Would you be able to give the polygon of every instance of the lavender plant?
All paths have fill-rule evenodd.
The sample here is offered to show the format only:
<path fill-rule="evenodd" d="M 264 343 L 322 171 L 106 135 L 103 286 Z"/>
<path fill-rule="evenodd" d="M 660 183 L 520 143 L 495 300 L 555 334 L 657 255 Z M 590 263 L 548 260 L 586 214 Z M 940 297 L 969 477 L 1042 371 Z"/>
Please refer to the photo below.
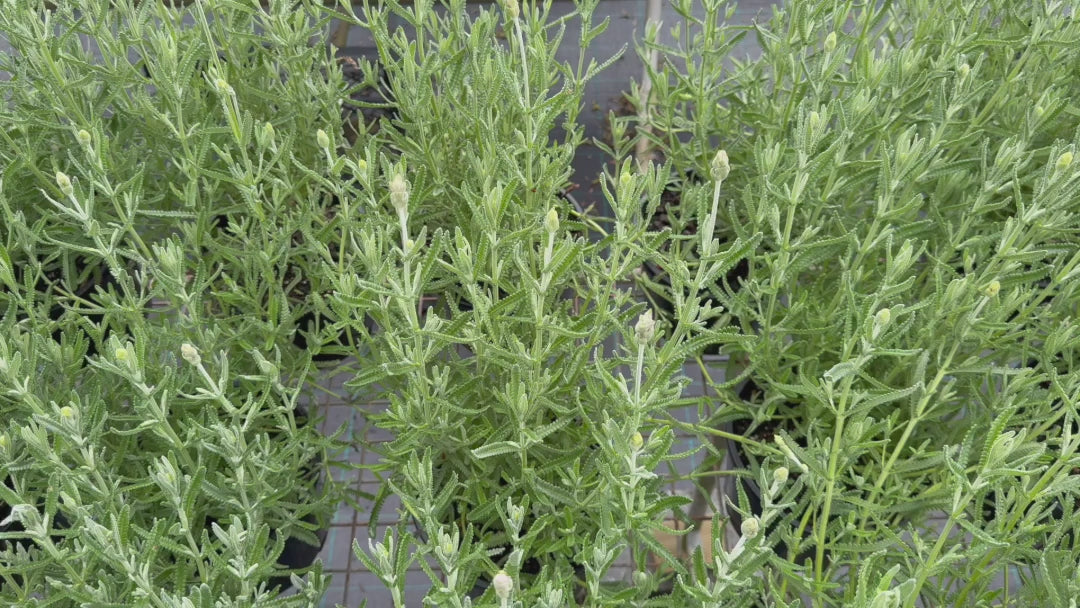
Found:
<path fill-rule="evenodd" d="M 160 308 L 156 317 L 130 315 L 125 335 L 110 335 L 105 353 L 83 360 L 72 343 L 53 341 L 32 309 L 20 311 L 21 291 L 3 249 L 0 277 L 10 298 L 0 323 L 0 415 L 0 505 L 5 506 L 0 528 L 0 603 L 15 606 L 149 605 L 163 608 L 199 605 L 256 606 L 315 606 L 329 581 L 318 565 L 309 572 L 288 572 L 281 552 L 320 544 L 316 532 L 325 526 L 340 492 L 324 475 L 331 443 L 318 433 L 316 415 L 302 407 L 302 379 L 281 374 L 281 354 L 266 356 L 255 350 L 242 359 L 191 345 L 199 333 L 182 311 Z M 187 280 L 180 246 L 172 242 L 155 250 L 155 288 L 143 294 L 162 301 L 184 299 Z M 278 596 L 291 579 L 294 595 Z"/>
<path fill-rule="evenodd" d="M 405 571 L 416 561 L 427 570 L 433 582 L 428 601 L 455 606 L 471 605 L 473 599 L 505 606 L 537 602 L 554 606 L 570 599 L 596 606 L 648 601 L 663 581 L 648 570 L 646 555 L 657 552 L 685 583 L 668 592 L 673 605 L 712 605 L 739 596 L 737 583 L 752 585 L 753 561 L 768 552 L 747 524 L 744 558 L 718 551 L 722 576 L 690 571 L 652 536 L 687 499 L 663 495 L 655 470 L 660 463 L 681 456 L 670 452 L 674 437 L 667 425 L 650 423 L 660 412 L 676 403 L 687 381 L 681 364 L 703 344 L 726 341 L 730 336 L 701 329 L 716 312 L 691 297 L 678 324 L 661 328 L 626 288 L 632 268 L 659 255 L 640 213 L 641 197 L 656 201 L 666 178 L 657 168 L 637 176 L 625 165 L 609 198 L 619 217 L 614 230 L 596 242 L 569 236 L 554 208 L 540 217 L 516 213 L 505 218 L 515 229 L 493 233 L 489 242 L 472 243 L 459 228 L 453 239 L 440 229 L 422 247 L 408 220 L 414 194 L 404 195 L 399 169 L 386 165 L 385 185 L 371 184 L 371 209 L 353 236 L 359 245 L 349 271 L 339 277 L 335 311 L 372 315 L 379 330 L 366 335 L 373 358 L 349 384 L 365 397 L 389 400 L 387 412 L 370 415 L 371 422 L 395 434 L 382 451 L 388 490 L 402 499 L 403 525 L 356 547 L 357 556 L 388 585 L 396 605 L 404 605 Z M 460 282 L 477 297 L 475 310 L 443 319 L 432 309 L 418 311 L 419 296 L 441 275 Z M 604 577 L 619 554 L 628 549 L 635 559 L 634 586 L 605 586 Z M 386 189 L 404 211 L 395 216 L 376 212 Z M 478 598 L 471 594 L 479 577 L 490 580 L 490 590 Z M 699 267 L 708 275 L 725 261 L 719 257 Z M 490 195 L 479 214 L 493 213 L 495 193 Z M 484 245 L 493 249 L 491 256 L 471 253 Z M 663 259 L 674 268 L 687 268 L 676 259 Z"/>
<path fill-rule="evenodd" d="M 0 212 L 13 241 L 9 251 L 18 283 L 33 286 L 38 304 L 58 316 L 72 309 L 65 326 L 81 325 L 93 350 L 102 345 L 107 329 L 123 330 L 122 313 L 110 306 L 110 297 L 137 298 L 140 292 L 129 276 L 153 259 L 154 244 L 179 235 L 188 256 L 201 262 L 192 272 L 214 279 L 196 303 L 207 315 L 232 318 L 222 336 L 237 353 L 280 346 L 288 366 L 298 365 L 305 353 L 289 346 L 292 341 L 317 352 L 325 341 L 318 321 L 311 340 L 302 339 L 310 321 L 317 320 L 319 280 L 304 273 L 327 247 L 333 219 L 339 211 L 340 174 L 327 164 L 328 147 L 342 140 L 340 104 L 346 85 L 325 44 L 325 23 L 315 3 L 272 2 L 266 7 L 233 3 L 195 3 L 185 7 L 159 2 L 85 0 L 51 8 L 41 1 L 5 3 L 0 15 L 0 31 L 12 49 L 0 57 L 0 99 L 0 161 L 4 203 Z M 99 284 L 112 296 L 104 299 L 95 293 Z"/>
<path fill-rule="evenodd" d="M 664 331 L 627 290 L 630 270 L 657 256 L 664 235 L 649 235 L 639 209 L 642 196 L 655 201 L 666 178 L 656 167 L 639 176 L 624 166 L 607 193 L 620 219 L 611 229 L 568 212 L 557 196 L 564 189 L 581 128 L 575 124 L 585 83 L 602 66 L 586 59 L 590 40 L 604 28 L 590 23 L 596 2 L 580 2 L 571 16 L 552 20 L 549 5 L 503 4 L 501 14 L 485 9 L 467 18 L 462 3 L 365 6 L 363 19 L 350 17 L 376 40 L 397 119 L 385 119 L 376 133 L 356 139 L 361 158 L 342 158 L 362 186 L 346 240 L 353 244 L 339 265 L 332 308 L 368 355 L 350 385 L 362 400 L 386 399 L 388 411 L 369 415 L 371 422 L 395 435 L 381 450 L 387 476 L 386 491 L 401 498 L 403 525 L 356 547 L 357 556 L 389 587 L 395 605 L 404 605 L 405 571 L 418 562 L 433 579 L 427 602 L 456 606 L 488 601 L 505 606 L 535 601 L 552 607 L 572 598 L 597 606 L 647 600 L 660 584 L 646 569 L 646 554 L 659 551 L 679 574 L 690 574 L 652 535 L 686 499 L 663 496 L 655 470 L 661 461 L 673 459 L 671 431 L 648 423 L 650 415 L 674 404 L 685 384 L 681 364 L 701 344 L 724 341 L 724 335 L 700 330 L 715 312 L 689 297 L 685 316 Z M 614 560 L 626 549 L 635 556 L 637 586 L 612 588 L 602 584 Z M 565 22 L 581 19 L 578 66 L 554 62 Z M 445 290 L 470 305 L 426 308 L 424 295 Z M 691 584 L 697 593 L 720 600 L 704 573 Z M 583 223 L 599 231 L 599 240 L 584 240 L 579 233 Z M 561 120 L 566 139 L 559 144 L 553 129 Z M 404 25 L 391 32 L 391 15 Z M 497 36 L 501 20 L 506 42 Z"/>
<path fill-rule="evenodd" d="M 696 232 L 716 230 L 721 243 L 753 242 L 741 281 L 717 281 L 706 289 L 727 314 L 717 320 L 754 338 L 732 342 L 729 372 L 712 426 L 741 418 L 740 432 L 719 431 L 758 467 L 785 460 L 806 487 L 789 523 L 771 531 L 789 550 L 763 572 L 773 583 L 759 605 L 807 597 L 811 605 L 1022 605 L 1043 593 L 1061 594 L 1076 563 L 1073 520 L 1060 515 L 1075 508 L 1076 416 L 1075 321 L 1077 296 L 1076 95 L 1074 3 L 1023 4 L 974 0 L 932 3 L 900 0 L 886 3 L 821 1 L 789 4 L 774 10 L 771 21 L 740 29 L 722 24 L 726 3 L 704 1 L 704 18 L 687 1 L 675 4 L 684 21 L 673 28 L 674 46 L 647 39 L 645 49 L 659 49 L 666 61 L 652 74 L 654 97 L 636 102 L 649 108 L 650 129 L 640 131 L 675 168 L 672 188 L 680 202 L 667 209 L 678 255 L 692 261 L 713 251 Z M 762 58 L 740 62 L 727 54 L 749 31 L 762 47 Z M 1028 580 L 1021 591 L 997 588 L 994 575 L 1017 571 Z M 673 280 L 662 296 L 679 301 L 685 288 Z M 758 387 L 758 399 L 739 398 L 746 379 Z M 1045 564 L 1042 552 L 1061 549 Z M 927 522 L 937 512 L 945 523 Z"/>

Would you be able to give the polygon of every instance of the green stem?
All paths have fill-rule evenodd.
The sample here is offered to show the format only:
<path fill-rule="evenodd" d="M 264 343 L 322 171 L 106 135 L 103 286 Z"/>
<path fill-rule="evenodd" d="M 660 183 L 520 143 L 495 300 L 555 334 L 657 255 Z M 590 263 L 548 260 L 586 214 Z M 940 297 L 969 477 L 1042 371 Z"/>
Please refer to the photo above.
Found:
<path fill-rule="evenodd" d="M 849 375 L 845 380 L 837 410 L 837 415 L 832 444 L 830 448 L 830 453 L 827 474 L 827 488 L 821 517 L 814 532 L 817 539 L 816 545 L 815 568 L 815 580 L 819 585 L 823 583 L 823 566 L 826 543 L 826 536 L 836 482 L 836 476 L 846 415 L 846 409 L 851 392 L 851 388 L 855 375 Z M 816 599 L 815 603 L 820 605 L 820 599 Z"/>

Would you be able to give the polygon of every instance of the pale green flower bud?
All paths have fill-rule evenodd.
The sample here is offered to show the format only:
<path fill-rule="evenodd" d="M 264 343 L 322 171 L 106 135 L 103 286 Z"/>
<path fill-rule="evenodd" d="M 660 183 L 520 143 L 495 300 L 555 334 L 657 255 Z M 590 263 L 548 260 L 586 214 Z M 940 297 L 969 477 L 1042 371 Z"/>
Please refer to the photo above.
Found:
<path fill-rule="evenodd" d="M 644 445 L 644 438 L 640 432 L 635 432 L 632 436 L 630 441 L 631 447 L 635 450 L 640 450 Z"/>
<path fill-rule="evenodd" d="M 898 589 L 889 589 L 878 593 L 871 603 L 869 608 L 900 608 L 902 601 Z"/>
<path fill-rule="evenodd" d="M 741 533 L 743 537 L 749 540 L 757 536 L 760 531 L 760 521 L 756 518 L 748 518 L 743 521 L 740 527 Z"/>
<path fill-rule="evenodd" d="M 835 50 L 837 43 L 837 37 L 836 32 L 830 32 L 826 38 L 824 42 L 824 49 L 828 54 Z"/>
<path fill-rule="evenodd" d="M 716 182 L 723 182 L 730 173 L 730 166 L 728 156 L 725 150 L 722 149 L 717 151 L 710 164 L 710 177 Z"/>
<path fill-rule="evenodd" d="M 495 576 L 492 581 L 492 585 L 495 591 L 497 597 L 501 600 L 505 600 L 509 598 L 514 586 L 513 580 L 505 570 L 500 570 Z"/>
<path fill-rule="evenodd" d="M 503 0 L 503 8 L 509 20 L 515 21 L 519 18 L 520 12 L 518 0 Z"/>
<path fill-rule="evenodd" d="M 122 347 L 115 349 L 114 354 L 115 358 L 119 361 L 123 362 L 127 362 L 129 359 L 129 351 L 125 348 Z"/>
<path fill-rule="evenodd" d="M 272 124 L 268 122 L 266 122 L 263 127 L 263 132 L 267 142 L 272 142 L 275 137 L 275 130 Z"/>
<path fill-rule="evenodd" d="M 448 559 L 455 554 L 456 548 L 454 540 L 452 536 L 443 531 L 440 531 L 439 536 L 439 551 L 441 552 L 444 559 Z"/>
<path fill-rule="evenodd" d="M 997 296 L 1000 291 L 1001 286 L 999 280 L 993 280 L 985 287 L 983 291 L 985 295 L 991 298 Z"/>
<path fill-rule="evenodd" d="M 555 208 L 551 208 L 548 212 L 545 218 L 545 227 L 548 232 L 552 234 L 556 233 L 558 231 L 560 223 L 558 214 Z"/>
<path fill-rule="evenodd" d="M 416 245 L 414 239 L 406 239 L 404 246 L 404 250 L 406 254 L 411 253 Z"/>
<path fill-rule="evenodd" d="M 871 337 L 876 339 L 891 319 L 891 311 L 887 308 L 882 308 L 874 315 L 873 326 L 871 332 Z"/>
<path fill-rule="evenodd" d="M 788 468 L 784 467 L 780 467 L 773 471 L 775 472 L 773 474 L 774 481 L 780 484 L 784 483 L 788 480 L 789 476 L 789 472 Z"/>
<path fill-rule="evenodd" d="M 214 80 L 214 85 L 217 91 L 221 94 L 229 95 L 233 94 L 233 90 L 226 80 L 222 78 L 218 78 Z"/>
<path fill-rule="evenodd" d="M 9 440 L 6 434 L 0 434 L 0 452 L 6 451 L 9 445 Z"/>
<path fill-rule="evenodd" d="M 366 173 L 368 166 L 368 165 L 365 159 L 359 159 L 356 164 L 359 170 Z"/>
<path fill-rule="evenodd" d="M 889 308 L 881 308 L 875 315 L 875 323 L 879 325 L 885 325 L 889 323 L 891 319 L 891 312 Z"/>
<path fill-rule="evenodd" d="M 390 557 L 389 551 L 383 543 L 376 543 L 374 546 L 374 552 L 377 558 L 382 562 L 388 562 Z"/>
<path fill-rule="evenodd" d="M 1056 171 L 1062 171 L 1069 167 L 1073 160 L 1073 155 L 1070 151 L 1066 151 L 1060 155 L 1056 163 Z"/>
<path fill-rule="evenodd" d="M 92 138 L 89 132 L 84 129 L 80 129 L 77 133 L 77 139 L 80 144 L 85 147 L 90 146 L 92 142 Z"/>
<path fill-rule="evenodd" d="M 181 353 L 184 360 L 193 365 L 199 365 L 201 362 L 201 358 L 197 349 L 193 345 L 186 343 L 181 346 Z"/>
<path fill-rule="evenodd" d="M 1044 115 L 1045 111 L 1044 107 L 1040 105 L 1036 105 L 1034 109 L 1034 110 L 1036 117 L 1040 118 Z"/>
<path fill-rule="evenodd" d="M 808 121 L 809 127 L 812 132 L 816 132 L 819 127 L 821 123 L 821 118 L 819 113 L 815 111 L 811 111 L 809 115 Z"/>
<path fill-rule="evenodd" d="M 635 334 L 639 343 L 645 344 L 650 342 L 655 335 L 655 321 L 653 317 L 651 309 L 648 309 L 640 316 L 635 326 Z"/>
<path fill-rule="evenodd" d="M 390 182 L 389 186 L 391 202 L 393 206 L 400 216 L 404 217 L 408 214 L 409 190 L 409 185 L 402 173 L 395 173 Z"/>
<path fill-rule="evenodd" d="M 330 140 L 328 134 L 322 129 L 318 129 L 316 134 L 317 138 L 317 142 L 320 147 L 327 150 L 330 146 Z"/>
<path fill-rule="evenodd" d="M 959 76 L 962 81 L 967 78 L 970 72 L 970 67 L 966 62 L 959 67 Z"/>
<path fill-rule="evenodd" d="M 73 419 L 75 415 L 74 409 L 68 406 L 64 406 L 60 408 L 59 412 L 62 419 L 69 420 Z"/>
<path fill-rule="evenodd" d="M 56 182 L 58 186 L 64 195 L 70 197 L 73 193 L 73 186 L 69 177 L 64 173 L 60 171 L 57 171 L 55 176 Z"/>
<path fill-rule="evenodd" d="M 1002 465 L 1008 457 L 1013 451 L 1017 441 L 1017 436 L 1015 431 L 1006 431 L 1000 436 L 996 438 L 991 447 L 987 460 L 987 467 L 992 468 Z"/>

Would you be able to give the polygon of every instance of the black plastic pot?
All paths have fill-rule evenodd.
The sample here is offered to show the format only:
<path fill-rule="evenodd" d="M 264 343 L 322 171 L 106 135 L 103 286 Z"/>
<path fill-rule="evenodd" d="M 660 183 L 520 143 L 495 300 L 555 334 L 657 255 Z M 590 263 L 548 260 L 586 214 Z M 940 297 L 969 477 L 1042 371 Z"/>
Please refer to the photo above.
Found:
<path fill-rule="evenodd" d="M 291 570 L 297 570 L 309 567 L 313 564 L 324 547 L 328 533 L 328 526 L 323 526 L 316 533 L 319 543 L 318 545 L 310 545 L 294 537 L 286 539 L 283 550 L 278 559 L 277 564 Z M 268 582 L 268 589 L 277 587 L 284 591 L 292 588 L 292 584 L 289 576 L 271 577 Z M 310 514 L 301 519 L 305 522 L 314 525 L 318 524 L 316 517 Z M 275 542 L 275 536 L 272 531 L 269 542 Z M 312 474 L 311 468 L 301 474 Z M 319 485 L 321 487 L 323 480 L 320 476 Z"/>
<path fill-rule="evenodd" d="M 486 573 L 481 573 L 467 595 L 471 599 L 475 600 L 481 597 L 492 584 L 490 575 Z M 539 560 L 535 558 L 529 558 L 522 563 L 519 573 L 528 576 L 536 576 L 540 574 L 541 566 Z M 512 551 L 512 547 L 507 545 L 488 549 L 503 549 L 499 556 L 503 560 L 495 563 L 502 568 Z M 583 580 L 586 575 L 584 565 L 573 564 L 575 579 Z M 426 535 L 417 521 L 413 518 L 414 527 L 421 542 L 427 543 Z M 585 598 L 582 596 L 575 599 L 580 603 Z M 585 587 L 581 587 L 577 589 L 585 592 Z"/>
<path fill-rule="evenodd" d="M 309 336 L 319 334 L 322 328 L 332 321 L 313 311 L 308 311 L 294 320 L 295 328 L 291 340 L 296 349 L 307 351 L 310 347 Z M 313 361 L 318 362 L 340 361 L 352 354 L 348 348 L 349 341 L 346 332 L 342 332 L 328 344 L 329 351 L 312 355 Z M 305 279 L 301 278 L 291 289 L 288 295 L 291 306 L 302 305 L 311 295 L 311 284 Z M 219 232 L 228 232 L 229 216 L 225 214 L 218 214 L 212 219 L 211 230 Z M 303 272 L 297 267 L 293 266 L 289 270 L 290 275 L 284 278 L 283 283 L 291 283 L 295 274 Z M 295 232 L 292 237 L 295 244 L 299 245 L 305 237 L 301 232 Z M 332 216 L 339 205 L 335 197 L 328 208 L 328 213 Z M 373 321 L 369 318 L 365 319 L 370 331 L 373 327 Z M 331 247 L 331 257 L 336 259 L 336 250 Z M 353 180 L 352 176 L 342 176 L 346 180 Z"/>
<path fill-rule="evenodd" d="M 997 494 L 992 490 L 987 493 L 982 505 L 981 514 L 984 522 L 992 522 L 996 515 Z M 1064 518 L 1064 506 L 1058 498 L 1055 508 L 1051 512 L 1051 520 L 1060 521 Z M 1039 388 L 1049 391 L 1051 387 L 1050 380 L 1045 380 L 1039 383 Z M 1035 360 L 1027 360 L 1025 367 L 1034 368 L 1039 367 L 1039 362 Z M 1044 432 L 1035 438 L 1040 442 L 1046 442 L 1048 436 Z M 1074 435 L 1080 433 L 1080 427 L 1074 423 L 1071 431 Z M 1080 468 L 1075 468 L 1071 471 L 1071 475 L 1080 475 Z M 1071 531 L 1067 536 L 1072 542 L 1073 536 Z M 1074 504 L 1074 513 L 1080 504 Z M 1056 363 L 1062 364 L 1060 357 Z M 1021 408 L 1017 413 L 1021 413 L 1025 410 Z M 1062 433 L 1065 431 L 1062 426 Z"/>
<path fill-rule="evenodd" d="M 0 539 L 0 552 L 6 551 L 13 547 L 15 551 L 28 550 L 35 545 L 34 540 L 18 538 L 11 540 Z M 0 526 L 0 534 L 17 534 L 25 531 L 25 527 L 18 521 L 12 521 Z M 53 530 L 66 530 L 71 526 L 59 510 L 52 519 L 51 526 Z M 0 523 L 12 515 L 12 507 L 0 499 Z M 50 537 L 53 543 L 59 544 L 63 542 L 64 536 L 53 533 Z M 17 573 L 12 573 L 12 577 L 18 584 L 22 584 L 22 577 Z M 9 480 L 5 478 L 1 483 L 9 490 L 13 490 Z M 40 502 L 37 506 L 39 512 L 44 512 L 44 503 Z M 0 591 L 5 587 L 5 580 L 0 577 Z"/>
<path fill-rule="evenodd" d="M 111 287 L 118 287 L 117 283 L 104 263 L 93 263 L 80 256 L 73 261 L 73 274 L 78 276 L 89 270 L 90 274 L 76 286 L 62 285 L 63 277 L 60 269 L 53 269 L 45 272 L 43 277 L 36 282 L 35 289 L 41 295 L 49 294 L 58 298 L 61 291 L 70 292 L 79 298 L 91 300 L 98 288 L 106 291 Z M 57 324 L 67 312 L 63 304 L 53 303 L 48 312 L 49 319 Z M 54 341 L 59 342 L 66 331 L 75 331 L 77 326 L 72 324 L 66 328 L 58 325 L 51 335 Z M 83 315 L 84 319 L 95 325 L 101 326 L 105 319 L 105 315 L 100 313 L 88 313 Z M 88 337 L 87 356 L 98 353 L 97 343 Z M 108 337 L 110 330 L 106 325 L 103 335 L 103 339 Z"/>
<path fill-rule="evenodd" d="M 477 599 L 486 591 L 491 584 L 490 574 L 481 573 L 471 589 L 467 595 L 472 599 Z M 520 574 L 527 576 L 536 576 L 540 574 L 542 565 L 539 559 L 534 557 L 523 560 L 519 570 Z M 498 549 L 502 551 L 492 558 L 498 568 L 503 569 L 513 550 L 512 545 L 501 545 L 492 547 L 485 547 L 489 551 Z M 450 503 L 451 515 L 448 524 L 453 525 L 462 520 L 463 514 L 457 500 Z M 427 542 L 427 535 L 418 521 L 413 516 L 412 520 L 417 536 L 423 544 Z M 573 564 L 575 578 L 582 581 L 585 576 L 585 569 L 583 564 Z M 527 518 L 522 525 L 521 532 L 523 536 L 527 533 L 531 523 Z M 506 482 L 500 479 L 499 485 L 504 486 Z M 584 587 L 579 587 L 578 591 L 585 591 Z M 579 604 L 584 598 L 578 598 Z"/>
<path fill-rule="evenodd" d="M 312 545 L 294 537 L 287 538 L 277 562 L 278 565 L 291 570 L 298 570 L 306 568 L 312 565 L 324 547 L 328 533 L 329 524 L 327 521 L 316 533 L 318 544 Z M 317 460 L 312 460 L 298 472 L 298 477 L 310 480 L 315 480 L 315 486 L 318 492 L 325 486 L 325 475 Z M 292 584 L 288 575 L 270 577 L 267 585 L 269 589 L 278 588 L 283 592 L 292 588 Z M 308 424 L 309 418 L 305 409 L 297 409 L 296 422 L 298 428 Z M 306 523 L 314 525 L 319 525 L 317 517 L 313 514 L 309 514 L 301 519 Z M 268 540 L 271 544 L 276 541 L 276 534 L 272 529 Z M 273 440 L 275 433 L 270 433 L 270 439 Z M 211 524 L 208 519 L 207 528 Z"/>
<path fill-rule="evenodd" d="M 377 52 L 370 52 L 363 58 L 373 61 L 379 73 L 378 86 L 360 86 L 364 79 L 364 74 L 355 58 L 348 56 L 339 58 L 344 79 L 354 88 L 350 95 L 351 104 L 346 104 L 342 109 L 344 125 L 344 136 L 349 145 L 354 145 L 360 133 L 373 133 L 378 131 L 383 120 L 393 121 L 398 118 L 395 106 L 390 99 L 391 89 L 386 71 L 380 67 Z"/>
<path fill-rule="evenodd" d="M 731 482 L 726 488 L 726 496 L 734 504 L 739 505 L 739 485 L 745 494 L 752 513 L 761 514 L 763 505 L 762 490 L 756 480 L 750 477 L 736 476 L 731 478 Z M 730 439 L 725 439 L 726 449 L 731 458 L 733 469 L 751 469 L 751 464 L 743 452 L 740 442 Z M 739 392 L 739 398 L 747 402 L 754 402 L 763 391 L 751 380 L 746 380 Z M 750 420 L 738 420 L 724 424 L 723 430 L 732 434 L 745 436 L 750 424 Z M 759 427 L 754 431 L 759 434 L 762 441 L 770 441 L 777 427 Z M 743 522 L 742 515 L 737 511 L 731 510 L 729 514 L 732 525 L 738 530 Z M 774 548 L 777 555 L 787 556 L 786 544 L 778 540 Z M 813 551 L 808 550 L 797 557 L 798 564 L 814 557 Z M 775 521 L 764 529 L 767 535 L 776 530 L 777 522 Z M 811 537 L 812 529 L 808 526 L 804 536 Z M 793 408 L 801 407 L 798 403 L 788 402 L 789 406 Z M 796 471 L 791 471 L 790 476 L 795 479 L 800 474 Z"/>

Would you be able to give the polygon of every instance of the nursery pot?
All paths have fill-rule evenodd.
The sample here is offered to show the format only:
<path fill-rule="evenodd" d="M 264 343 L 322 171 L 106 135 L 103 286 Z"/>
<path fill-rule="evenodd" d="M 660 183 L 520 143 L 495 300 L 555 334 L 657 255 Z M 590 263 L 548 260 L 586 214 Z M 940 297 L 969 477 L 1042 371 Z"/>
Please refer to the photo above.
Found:
<path fill-rule="evenodd" d="M 490 586 L 493 573 L 481 573 L 467 595 L 472 599 L 478 599 Z M 535 576 L 540 574 L 541 568 L 540 560 L 534 557 L 525 559 L 521 564 L 520 573 L 529 576 Z M 507 545 L 486 548 L 489 550 L 496 549 L 502 549 L 501 553 L 493 559 L 500 568 L 504 566 L 513 550 L 513 546 Z M 451 501 L 451 515 L 450 520 L 442 523 L 454 526 L 462 517 L 458 502 Z M 412 520 L 418 538 L 424 543 L 428 542 L 427 536 L 419 521 L 413 515 Z M 585 568 L 583 564 L 572 564 L 574 569 L 574 575 L 576 579 L 585 579 Z M 522 536 L 526 535 L 530 526 L 530 521 L 526 517 L 521 529 Z M 584 586 L 576 591 L 585 591 Z M 506 483 L 500 480 L 500 486 Z"/>
<path fill-rule="evenodd" d="M 21 550 L 28 550 L 36 544 L 32 539 L 0 539 L 0 553 L 12 548 L 17 552 Z M 15 520 L 0 524 L 0 534 L 17 534 L 25 531 L 25 527 L 19 522 Z M 52 519 L 50 526 L 53 530 L 63 530 L 69 528 L 69 523 L 58 510 Z M 5 522 L 12 514 L 12 507 L 0 499 L 0 522 Z M 53 543 L 59 544 L 63 542 L 64 537 L 53 533 L 50 537 Z M 17 573 L 12 573 L 12 577 L 18 584 L 22 584 L 22 577 Z M 7 489 L 14 490 L 7 478 L 0 481 Z M 38 512 L 44 512 L 44 503 L 42 502 L 37 505 Z M 0 591 L 5 587 L 5 580 L 0 576 Z"/>
<path fill-rule="evenodd" d="M 283 549 L 277 560 L 278 565 L 295 571 L 311 566 L 323 549 L 328 533 L 328 523 L 315 532 L 318 541 L 318 545 L 310 545 L 295 537 L 286 538 Z M 315 459 L 300 468 L 296 475 L 302 478 L 311 478 L 317 474 L 316 489 L 321 490 L 325 485 L 325 474 Z M 289 575 L 270 577 L 267 581 L 267 588 L 272 590 L 276 587 L 281 593 L 293 588 Z M 308 424 L 307 410 L 298 408 L 296 417 L 298 428 Z M 214 537 L 210 527 L 215 523 L 221 524 L 217 519 L 207 516 L 205 526 L 211 537 Z M 308 514 L 301 520 L 314 525 L 319 523 L 314 514 Z M 273 544 L 276 539 L 276 532 L 271 530 L 268 542 Z M 269 435 L 273 440 L 273 432 Z"/>
<path fill-rule="evenodd" d="M 104 263 L 93 264 L 84 257 L 80 256 L 73 260 L 73 272 L 77 277 L 90 269 L 90 274 L 75 286 L 65 286 L 65 289 L 70 289 L 73 294 L 82 299 L 90 299 L 99 287 L 103 290 L 119 286 Z M 62 272 L 59 268 L 43 272 L 44 276 L 35 283 L 35 290 L 41 294 L 58 291 L 55 285 L 62 281 Z M 67 311 L 62 304 L 54 304 L 49 308 L 48 317 L 56 325 Z M 100 326 L 106 317 L 101 313 L 87 313 L 82 316 L 92 324 Z M 92 356 L 98 352 L 97 346 L 94 340 L 88 340 L 86 356 Z M 53 341 L 60 342 L 65 328 L 58 326 L 51 334 Z M 103 339 L 109 335 L 109 328 L 104 327 Z M 77 326 L 71 325 L 67 329 L 73 329 Z"/>
<path fill-rule="evenodd" d="M 988 523 L 992 522 L 996 515 L 997 494 L 992 490 L 987 493 L 982 506 L 981 514 L 984 522 Z M 1064 516 L 1064 506 L 1061 498 L 1058 498 L 1050 516 L 1055 522 L 1060 522 Z M 1050 380 L 1045 380 L 1039 383 L 1039 388 L 1049 391 L 1051 387 Z M 1028 360 L 1025 367 L 1034 368 L 1038 366 L 1039 362 L 1035 360 Z M 1036 437 L 1037 441 L 1044 442 L 1049 438 L 1044 432 Z M 1080 468 L 1074 467 L 1069 473 L 1075 476 L 1080 475 Z M 1080 433 L 1080 429 L 1074 424 L 1071 430 L 1073 434 Z M 1070 531 L 1067 536 L 1072 542 L 1074 534 Z M 1065 364 L 1059 356 L 1056 364 Z M 1063 434 L 1063 420 L 1058 426 Z M 1080 508 L 1080 504 L 1074 504 L 1074 510 Z M 1060 400 L 1055 400 L 1056 404 L 1060 405 Z"/>
<path fill-rule="evenodd" d="M 292 344 L 299 350 L 306 351 L 309 347 L 308 336 L 319 333 L 321 327 L 332 321 L 313 311 L 308 311 L 294 320 L 295 327 L 291 337 Z M 331 348 L 330 352 L 322 352 L 312 355 L 312 360 L 316 362 L 342 361 L 351 354 L 347 348 L 349 342 L 346 330 L 342 331 L 328 344 Z M 287 296 L 291 306 L 296 306 L 307 300 L 312 294 L 311 283 L 305 278 L 300 278 L 288 291 Z M 215 231 L 228 232 L 229 216 L 224 213 L 213 217 L 212 226 Z M 282 280 L 286 287 L 294 281 L 295 277 L 302 271 L 296 265 L 290 266 Z M 333 219 L 339 204 L 335 196 L 327 210 L 327 220 Z M 305 236 L 298 231 L 292 235 L 293 244 L 300 245 Z M 364 319 L 370 331 L 375 326 L 369 316 Z M 331 246 L 331 256 L 336 259 L 337 251 Z M 351 180 L 352 176 L 343 176 L 344 180 Z"/>
<path fill-rule="evenodd" d="M 725 496 L 734 504 L 739 505 L 739 483 L 745 493 L 751 512 L 757 514 L 762 513 L 762 489 L 754 478 L 734 476 L 726 486 Z M 750 460 L 743 451 L 741 442 L 726 438 L 725 444 L 734 469 L 749 469 L 751 465 Z M 745 435 L 749 427 L 749 420 L 737 420 L 723 424 L 723 430 L 734 435 Z M 740 389 L 739 396 L 743 401 L 752 402 L 755 394 L 762 390 L 751 380 L 747 380 Z M 762 441 L 771 440 L 776 427 L 757 427 L 754 431 Z M 731 510 L 729 514 L 731 522 L 737 531 L 741 528 L 743 517 L 737 510 Z M 787 556 L 787 548 L 785 543 L 778 541 L 774 547 L 777 555 Z M 797 563 L 802 563 L 814 556 L 811 549 L 797 557 Z M 763 530 L 766 535 L 772 533 L 776 528 L 776 521 Z M 812 529 L 808 527 L 804 537 L 811 537 Z M 789 407 L 798 408 L 800 404 L 788 402 Z M 793 470 L 790 475 L 795 478 L 799 473 Z"/>
<path fill-rule="evenodd" d="M 321 552 L 326 541 L 329 525 L 328 521 L 316 533 L 319 545 L 310 545 L 297 538 L 293 537 L 286 539 L 282 552 L 278 559 L 278 564 L 294 570 L 301 569 L 311 566 Z M 316 491 L 321 491 L 325 486 L 325 473 L 321 468 L 317 460 L 313 460 L 300 469 L 298 476 L 302 478 L 310 478 L 317 475 Z M 268 582 L 268 588 L 278 587 L 283 591 L 291 589 L 292 585 L 289 576 L 271 577 Z M 306 409 L 297 409 L 297 427 L 305 426 L 310 422 Z M 301 520 L 310 524 L 318 524 L 315 514 L 308 514 Z M 275 541 L 275 535 L 271 531 L 270 542 Z"/>

